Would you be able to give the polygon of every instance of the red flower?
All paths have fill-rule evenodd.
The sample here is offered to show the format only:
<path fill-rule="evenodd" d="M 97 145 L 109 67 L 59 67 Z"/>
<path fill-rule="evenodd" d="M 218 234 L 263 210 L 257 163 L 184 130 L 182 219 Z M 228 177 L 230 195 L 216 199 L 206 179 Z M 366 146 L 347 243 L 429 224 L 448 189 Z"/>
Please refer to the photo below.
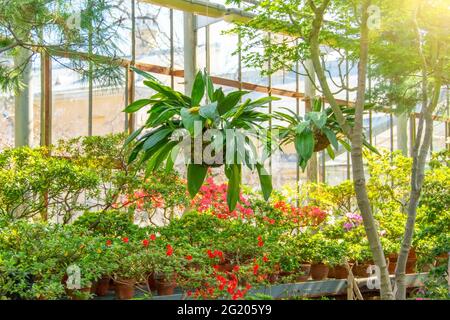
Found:
<path fill-rule="evenodd" d="M 111 246 L 112 245 L 112 241 L 110 240 L 106 240 L 106 244 L 107 246 Z"/>
<path fill-rule="evenodd" d="M 149 236 L 150 240 L 154 241 L 155 239 L 156 241 L 156 235 L 154 234 L 152 234 Z"/>
<path fill-rule="evenodd" d="M 128 237 L 124 237 L 123 239 L 122 237 L 122 240 L 124 243 L 128 243 L 129 242 L 129 238 Z"/>
<path fill-rule="evenodd" d="M 253 267 L 253 274 L 256 275 L 257 275 L 259 267 L 258 263 L 257 265 L 256 263 Z"/>
<path fill-rule="evenodd" d="M 186 258 L 189 262 L 190 261 L 193 259 L 192 255 L 187 255 Z"/>
<path fill-rule="evenodd" d="M 219 269 L 219 265 L 214 265 L 213 268 L 217 271 Z"/>
<path fill-rule="evenodd" d="M 233 268 L 234 273 L 235 272 L 238 272 L 240 269 L 239 265 L 235 265 Z"/>
<path fill-rule="evenodd" d="M 169 243 L 166 248 L 167 248 L 166 253 L 167 256 L 171 256 L 173 253 L 173 249 L 171 245 Z"/>
<path fill-rule="evenodd" d="M 149 240 L 145 239 L 142 241 L 143 246 L 146 247 L 149 245 Z"/>
<path fill-rule="evenodd" d="M 270 261 L 269 260 L 268 257 L 264 255 L 263 257 L 263 261 L 266 262 Z"/>
<path fill-rule="evenodd" d="M 190 290 L 187 291 L 187 296 L 191 296 L 192 295 L 192 291 Z"/>

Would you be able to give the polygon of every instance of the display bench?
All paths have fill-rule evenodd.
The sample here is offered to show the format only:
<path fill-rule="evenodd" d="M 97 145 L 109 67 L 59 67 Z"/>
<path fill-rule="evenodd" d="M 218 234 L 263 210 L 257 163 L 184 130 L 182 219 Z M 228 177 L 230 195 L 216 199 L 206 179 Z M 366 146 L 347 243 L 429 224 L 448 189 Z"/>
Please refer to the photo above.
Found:
<path fill-rule="evenodd" d="M 349 279 L 328 279 L 321 281 L 309 281 L 297 283 L 290 283 L 259 287 L 255 287 L 248 292 L 247 296 L 257 296 L 259 295 L 270 296 L 274 299 L 281 299 L 299 297 L 309 298 L 332 297 L 347 295 L 349 294 Z M 428 273 L 406 274 L 406 286 L 410 289 L 419 287 L 423 285 L 427 277 Z M 372 278 L 354 278 L 354 284 L 357 284 L 360 294 L 380 292 L 371 285 Z M 188 298 L 180 292 L 172 295 L 161 296 L 155 295 L 148 298 L 155 300 L 182 300 Z M 145 299 L 144 288 L 141 290 L 136 290 L 136 299 Z M 115 299 L 113 292 L 109 295 L 102 297 L 97 297 L 93 299 L 109 300 Z M 392 284 L 394 286 L 394 275 L 390 275 Z"/>

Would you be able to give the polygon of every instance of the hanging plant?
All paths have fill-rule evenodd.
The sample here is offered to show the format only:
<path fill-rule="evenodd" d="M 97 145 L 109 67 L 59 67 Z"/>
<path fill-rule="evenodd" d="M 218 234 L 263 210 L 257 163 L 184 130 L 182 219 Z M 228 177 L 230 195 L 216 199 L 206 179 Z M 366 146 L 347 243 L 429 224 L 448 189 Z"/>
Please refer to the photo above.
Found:
<path fill-rule="evenodd" d="M 339 151 L 339 145 L 342 145 L 347 151 L 351 152 L 351 147 L 347 142 L 344 134 L 338 123 L 332 108 L 324 108 L 323 103 L 321 99 L 314 99 L 312 111 L 305 114 L 305 118 L 300 116 L 291 110 L 286 108 L 281 108 L 287 111 L 287 113 L 281 112 L 275 112 L 273 117 L 288 124 L 288 126 L 284 125 L 279 125 L 274 127 L 280 132 L 280 146 L 284 145 L 294 143 L 298 157 L 298 165 L 305 171 L 308 162 L 314 152 L 318 152 L 326 149 L 331 159 L 335 159 L 335 151 Z M 344 115 L 348 123 L 353 127 L 355 110 L 349 107 L 341 106 Z M 368 141 L 364 139 L 363 145 L 371 151 L 379 153 Z"/>
<path fill-rule="evenodd" d="M 263 132 L 265 123 L 272 117 L 266 112 L 257 111 L 263 108 L 271 101 L 279 99 L 274 97 L 266 97 L 253 101 L 249 98 L 242 103 L 242 98 L 250 92 L 246 91 L 235 91 L 225 95 L 221 88 L 215 89 L 211 79 L 206 73 L 199 72 L 196 76 L 190 97 L 160 83 L 156 78 L 145 72 L 135 69 L 133 70 L 146 78 L 144 84 L 154 90 L 156 94 L 149 98 L 135 101 L 124 110 L 128 113 L 134 113 L 146 106 L 150 106 L 146 123 L 128 137 L 126 144 L 133 143 L 134 148 L 129 158 L 129 163 L 138 159 L 142 164 L 146 163 L 146 175 L 150 174 L 165 164 L 166 170 L 171 170 L 182 148 L 190 153 L 189 160 L 187 164 L 187 182 L 189 194 L 193 197 L 197 194 L 206 177 L 208 168 L 224 166 L 224 171 L 228 179 L 227 202 L 230 210 L 234 210 L 239 199 L 242 176 L 242 165 L 258 172 L 262 191 L 266 201 L 270 196 L 272 189 L 271 177 L 264 168 L 262 161 L 258 159 L 256 148 L 252 140 L 252 133 Z M 206 150 L 211 152 L 208 159 L 196 159 L 196 152 L 204 155 Z M 184 144 L 186 140 L 180 142 L 180 132 L 184 132 L 183 137 L 188 137 L 188 147 Z M 266 137 L 263 142 L 263 146 L 270 145 Z M 270 157 L 270 150 L 265 150 Z M 209 102 L 203 104 L 204 99 Z M 233 134 L 229 135 L 230 129 Z"/>

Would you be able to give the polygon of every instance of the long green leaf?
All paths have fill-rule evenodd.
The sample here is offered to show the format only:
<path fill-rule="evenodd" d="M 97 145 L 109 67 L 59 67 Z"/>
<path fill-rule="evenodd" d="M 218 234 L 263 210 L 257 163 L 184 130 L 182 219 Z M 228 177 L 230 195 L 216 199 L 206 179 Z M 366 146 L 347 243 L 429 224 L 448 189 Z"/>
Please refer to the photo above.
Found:
<path fill-rule="evenodd" d="M 148 99 L 139 99 L 141 100 L 137 100 L 132 103 L 125 108 L 124 112 L 129 113 L 133 113 L 139 110 L 145 106 L 150 105 L 148 104 L 152 103 L 152 100 Z"/>
<path fill-rule="evenodd" d="M 226 113 L 236 106 L 240 100 L 242 96 L 243 96 L 249 93 L 248 91 L 234 91 L 236 92 L 232 92 L 229 94 L 224 98 L 218 102 L 218 108 L 217 108 L 220 115 L 222 115 Z"/>
<path fill-rule="evenodd" d="M 272 183 L 272 176 L 268 174 L 267 170 L 266 170 L 262 164 L 256 164 L 256 166 L 259 177 L 261 187 L 264 198 L 267 201 L 270 197 L 273 188 Z"/>
<path fill-rule="evenodd" d="M 197 194 L 205 179 L 207 173 L 208 167 L 203 165 L 195 164 L 189 164 L 187 170 L 187 179 L 188 191 L 190 195 L 192 198 Z"/>
<path fill-rule="evenodd" d="M 199 71 L 196 76 L 192 89 L 191 98 L 191 106 L 194 107 L 199 105 L 205 93 L 205 84 L 202 72 L 200 71 Z"/>
<path fill-rule="evenodd" d="M 146 151 L 150 149 L 163 139 L 167 137 L 173 130 L 170 128 L 161 128 L 156 131 L 146 139 L 145 144 L 144 142 L 143 150 Z"/>
<path fill-rule="evenodd" d="M 227 203 L 230 211 L 233 211 L 235 209 L 240 196 L 241 174 L 241 165 L 237 164 L 232 164 L 230 165 L 226 165 L 225 168 L 229 181 L 228 180 L 227 197 Z"/>
<path fill-rule="evenodd" d="M 326 127 L 324 127 L 323 126 L 322 131 L 326 136 L 327 138 L 330 142 L 336 151 L 339 147 L 339 144 L 335 133 L 330 129 Z"/>

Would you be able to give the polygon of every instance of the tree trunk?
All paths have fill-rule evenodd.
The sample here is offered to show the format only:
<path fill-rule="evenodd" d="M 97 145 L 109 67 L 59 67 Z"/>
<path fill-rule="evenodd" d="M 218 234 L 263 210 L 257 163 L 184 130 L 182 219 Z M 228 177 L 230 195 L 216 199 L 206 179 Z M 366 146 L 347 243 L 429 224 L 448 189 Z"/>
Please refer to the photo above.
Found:
<path fill-rule="evenodd" d="M 351 151 L 353 179 L 357 201 L 363 220 L 364 226 L 375 263 L 380 268 L 380 291 L 382 299 L 393 299 L 393 295 L 388 271 L 384 254 L 378 234 L 375 221 L 367 193 L 364 169 L 362 149 L 363 145 L 363 117 L 365 98 L 369 40 L 369 30 L 367 25 L 368 17 L 368 7 L 371 1 L 365 1 L 362 7 L 362 16 L 361 29 L 360 48 L 358 70 L 358 79 L 357 96 L 355 106 L 355 123 L 352 131 L 351 138 L 352 149 Z"/>
<path fill-rule="evenodd" d="M 32 65 L 30 57 L 32 56 L 32 52 L 30 50 L 23 48 L 18 48 L 18 53 L 14 58 L 14 65 L 24 71 L 21 74 L 21 79 L 23 86 L 15 97 L 15 121 L 14 125 L 15 129 L 15 147 L 26 146 L 32 146 L 33 142 L 33 94 L 31 76 Z"/>
<path fill-rule="evenodd" d="M 404 112 L 397 117 L 397 148 L 402 151 L 402 153 L 406 158 L 408 155 L 408 132 L 407 127 L 409 116 L 408 112 Z"/>
<path fill-rule="evenodd" d="M 433 123 L 432 114 L 438 104 L 441 90 L 442 80 L 441 75 L 442 61 L 441 59 L 436 71 L 436 77 L 433 90 L 433 98 L 427 107 L 427 91 L 426 63 L 424 63 L 423 78 L 423 98 L 421 114 L 419 124 L 419 128 L 413 152 L 413 163 L 411 177 L 411 188 L 410 197 L 407 210 L 408 215 L 405 230 L 404 236 L 398 258 L 395 274 L 396 288 L 397 286 L 396 299 L 401 300 L 406 299 L 406 277 L 405 273 L 406 265 L 414 233 L 414 229 L 418 206 L 424 179 L 424 175 L 427 154 L 430 150 L 433 132 Z M 422 134 L 424 122 L 425 122 L 425 130 L 423 140 L 422 139 Z"/>
<path fill-rule="evenodd" d="M 380 269 L 380 291 L 382 299 L 393 299 L 391 284 L 381 243 L 377 231 L 366 189 L 362 151 L 363 139 L 363 113 L 365 98 L 367 67 L 368 60 L 369 32 L 367 24 L 368 18 L 368 8 L 370 4 L 370 0 L 365 0 L 362 7 L 360 54 L 358 69 L 358 83 L 357 98 L 355 106 L 355 124 L 352 129 L 346 121 L 328 85 L 324 71 L 321 64 L 319 42 L 318 38 L 323 20 L 324 6 L 315 11 L 315 18 L 313 22 L 310 39 L 311 57 L 318 79 L 325 96 L 336 115 L 336 118 L 344 133 L 351 139 L 352 147 L 351 155 L 352 161 L 353 178 L 358 205 L 362 216 L 365 229 L 375 263 Z"/>

